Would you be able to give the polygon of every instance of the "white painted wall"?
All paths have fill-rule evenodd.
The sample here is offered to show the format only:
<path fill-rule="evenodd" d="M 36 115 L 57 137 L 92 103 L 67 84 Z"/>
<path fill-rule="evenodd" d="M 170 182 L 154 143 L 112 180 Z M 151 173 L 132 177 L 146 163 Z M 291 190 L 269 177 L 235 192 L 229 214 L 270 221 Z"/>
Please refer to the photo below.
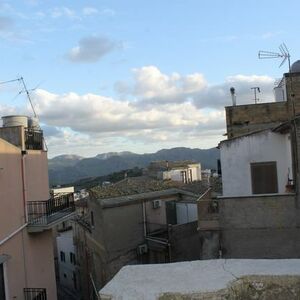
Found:
<path fill-rule="evenodd" d="M 190 181 L 200 181 L 201 179 L 201 164 L 199 163 L 196 164 L 188 164 L 186 168 L 182 168 L 174 169 L 166 171 L 160 172 L 158 174 L 158 178 L 161 179 L 165 180 L 170 179 L 174 181 L 180 181 L 181 183 L 182 179 L 181 172 L 185 170 L 187 175 L 187 179 L 190 183 Z M 190 169 L 192 173 L 192 177 L 190 177 Z"/>
<path fill-rule="evenodd" d="M 285 193 L 285 187 L 287 183 L 288 171 L 292 179 L 292 167 L 291 146 L 289 136 L 287 133 L 285 135 L 273 132 L 269 130 L 247 136 L 227 141 L 221 142 L 220 147 L 221 166 L 222 170 L 223 196 L 245 196 L 252 195 L 252 189 L 250 163 L 258 162 L 277 161 L 278 185 L 278 193 Z"/>
<path fill-rule="evenodd" d="M 72 230 L 67 230 L 69 231 L 64 231 L 59 233 L 59 235 L 56 239 L 57 243 L 58 256 L 59 270 L 60 283 L 64 286 L 69 288 L 74 291 L 75 291 L 74 287 L 73 278 L 73 273 L 76 269 L 74 264 L 71 263 L 70 258 L 70 252 L 74 253 L 75 255 L 75 248 L 73 242 L 73 234 Z M 61 261 L 60 253 L 62 250 L 65 254 L 65 262 Z M 79 281 L 77 277 L 77 286 L 79 286 Z"/>
<path fill-rule="evenodd" d="M 184 224 L 198 220 L 197 208 L 197 204 L 189 203 L 182 203 L 178 202 L 180 203 L 176 203 L 177 225 L 178 224 Z"/>

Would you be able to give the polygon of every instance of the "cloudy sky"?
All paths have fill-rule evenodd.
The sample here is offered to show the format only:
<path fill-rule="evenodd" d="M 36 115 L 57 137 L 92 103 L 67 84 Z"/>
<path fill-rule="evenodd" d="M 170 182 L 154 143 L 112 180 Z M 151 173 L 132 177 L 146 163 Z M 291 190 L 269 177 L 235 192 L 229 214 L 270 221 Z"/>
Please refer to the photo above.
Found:
<path fill-rule="evenodd" d="M 224 106 L 231 104 L 229 89 L 232 85 L 236 88 L 238 104 L 253 103 L 252 86 L 261 87 L 260 102 L 273 101 L 274 80 L 281 77 L 287 66 L 279 68 L 280 60 L 258 60 L 257 55 L 258 49 L 276 51 L 283 41 L 289 46 L 293 61 L 300 58 L 299 19 L 300 1 L 284 1 L 184 0 L 81 0 L 20 0 L 8 1 L 0 0 L 0 82 L 11 80 L 23 76 L 28 86 L 33 102 L 46 136 L 50 157 L 65 153 L 89 156 L 111 151 L 153 152 L 160 149 L 181 146 L 203 148 L 215 147 L 224 136 L 225 130 Z M 15 114 L 33 114 L 19 82 L 0 84 L 0 115 Z"/>

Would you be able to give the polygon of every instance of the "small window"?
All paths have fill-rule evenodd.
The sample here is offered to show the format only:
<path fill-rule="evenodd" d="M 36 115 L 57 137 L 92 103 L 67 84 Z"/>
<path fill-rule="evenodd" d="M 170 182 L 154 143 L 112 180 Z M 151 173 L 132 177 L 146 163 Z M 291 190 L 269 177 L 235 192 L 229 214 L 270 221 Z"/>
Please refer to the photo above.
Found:
<path fill-rule="evenodd" d="M 91 216 L 91 224 L 93 228 L 94 226 L 94 215 L 92 210 L 90 214 Z"/>
<path fill-rule="evenodd" d="M 65 262 L 65 253 L 62 251 L 60 251 L 60 260 L 63 262 Z"/>
<path fill-rule="evenodd" d="M 73 271 L 73 281 L 74 289 L 77 290 L 77 278 L 76 273 L 77 272 Z"/>
<path fill-rule="evenodd" d="M 70 262 L 75 265 L 76 264 L 75 255 L 74 253 L 70 252 Z"/>
<path fill-rule="evenodd" d="M 277 169 L 276 163 L 277 162 L 262 162 L 258 163 L 251 163 L 251 167 L 252 189 L 252 193 L 255 194 L 261 194 L 278 193 Z"/>

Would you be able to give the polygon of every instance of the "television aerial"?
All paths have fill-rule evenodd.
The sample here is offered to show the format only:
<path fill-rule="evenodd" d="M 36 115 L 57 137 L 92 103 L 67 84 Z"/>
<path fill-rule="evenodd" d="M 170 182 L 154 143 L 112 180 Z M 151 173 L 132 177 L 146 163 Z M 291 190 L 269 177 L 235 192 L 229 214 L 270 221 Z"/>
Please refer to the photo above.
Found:
<path fill-rule="evenodd" d="M 291 69 L 290 62 L 290 54 L 288 49 L 284 42 L 279 47 L 280 52 L 262 51 L 261 49 L 258 53 L 258 58 L 261 59 L 267 59 L 282 58 L 282 60 L 279 66 L 280 67 L 287 61 L 288 61 L 289 73 Z"/>
<path fill-rule="evenodd" d="M 28 90 L 23 77 L 21 75 L 21 77 L 14 79 L 6 81 L 0 82 L 0 85 L 5 84 L 11 83 L 14 82 L 20 82 L 23 87 L 24 88 L 20 91 L 19 91 L 17 95 L 19 95 L 23 93 L 25 93 L 32 109 L 33 113 L 35 118 L 37 118 L 37 115 L 29 92 L 35 90 L 37 87 L 33 89 Z"/>

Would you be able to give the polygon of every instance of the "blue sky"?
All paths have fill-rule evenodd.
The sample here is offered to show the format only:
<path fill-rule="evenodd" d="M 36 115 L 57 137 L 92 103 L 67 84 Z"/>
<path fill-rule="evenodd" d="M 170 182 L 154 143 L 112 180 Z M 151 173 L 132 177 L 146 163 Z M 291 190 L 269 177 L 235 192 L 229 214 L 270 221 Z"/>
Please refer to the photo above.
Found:
<path fill-rule="evenodd" d="M 280 68 L 278 60 L 258 60 L 257 55 L 258 50 L 276 50 L 283 41 L 289 46 L 293 61 L 299 58 L 300 43 L 298 37 L 300 3 L 296 1 L 188 1 L 168 0 L 136 1 L 111 0 L 107 1 L 64 1 L 42 0 L 0 1 L 0 50 L 1 56 L 0 81 L 10 80 L 22 75 L 30 88 L 39 87 L 31 93 L 42 124 L 47 135 L 50 156 L 65 153 L 73 153 L 88 156 L 103 152 L 128 150 L 143 153 L 176 146 L 185 146 L 205 148 L 216 146 L 225 132 L 224 105 L 230 105 L 229 88 L 232 84 L 237 88 L 238 103 L 252 102 L 251 86 L 260 86 L 262 90 L 261 101 L 272 101 L 273 81 L 287 71 L 287 65 Z M 0 114 L 29 112 L 24 94 L 15 97 L 21 89 L 17 83 L 0 87 Z"/>

